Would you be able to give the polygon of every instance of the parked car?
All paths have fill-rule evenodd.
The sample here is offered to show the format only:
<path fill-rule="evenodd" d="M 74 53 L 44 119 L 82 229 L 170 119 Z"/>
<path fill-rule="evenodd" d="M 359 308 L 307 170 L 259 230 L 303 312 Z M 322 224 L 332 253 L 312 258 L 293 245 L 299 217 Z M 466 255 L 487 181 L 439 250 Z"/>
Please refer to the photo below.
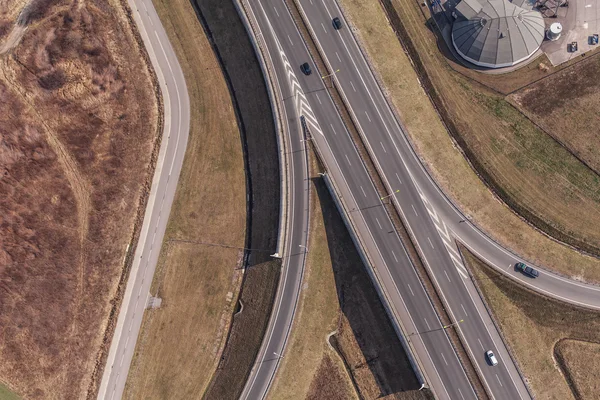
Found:
<path fill-rule="evenodd" d="M 536 278 L 539 276 L 539 272 L 523 263 L 519 262 L 515 264 L 515 269 L 532 278 Z"/>
<path fill-rule="evenodd" d="M 490 350 L 486 352 L 486 356 L 491 366 L 495 366 L 499 363 L 498 362 L 494 354 L 491 350 Z"/>
<path fill-rule="evenodd" d="M 306 75 L 311 75 L 312 72 L 310 67 L 308 63 L 305 63 L 300 66 L 301 71 Z"/>
<path fill-rule="evenodd" d="M 338 30 L 342 28 L 342 24 L 340 19 L 338 17 L 334 17 L 336 18 L 333 18 L 332 22 L 334 29 Z"/>

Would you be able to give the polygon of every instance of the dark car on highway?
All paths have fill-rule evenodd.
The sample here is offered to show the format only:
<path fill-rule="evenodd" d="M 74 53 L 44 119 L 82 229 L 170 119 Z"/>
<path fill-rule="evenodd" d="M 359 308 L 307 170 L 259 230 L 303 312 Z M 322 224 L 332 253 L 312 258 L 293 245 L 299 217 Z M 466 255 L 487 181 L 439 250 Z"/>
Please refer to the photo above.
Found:
<path fill-rule="evenodd" d="M 301 65 L 300 68 L 303 73 L 308 76 L 309 75 L 312 73 L 311 69 L 308 63 L 305 63 Z"/>
<path fill-rule="evenodd" d="M 523 263 L 519 262 L 515 264 L 515 269 L 532 278 L 536 278 L 539 276 L 539 272 Z"/>
<path fill-rule="evenodd" d="M 333 18 L 332 22 L 334 29 L 338 30 L 342 28 L 342 24 L 340 19 L 338 17 L 334 17 L 336 18 Z"/>

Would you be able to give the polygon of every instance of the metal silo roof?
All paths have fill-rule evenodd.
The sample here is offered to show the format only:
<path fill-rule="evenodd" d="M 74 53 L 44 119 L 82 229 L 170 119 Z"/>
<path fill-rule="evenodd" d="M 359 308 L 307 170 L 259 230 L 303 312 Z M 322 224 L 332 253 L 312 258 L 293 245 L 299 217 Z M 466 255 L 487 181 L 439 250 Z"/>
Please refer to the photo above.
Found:
<path fill-rule="evenodd" d="M 460 55 L 474 64 L 481 66 L 495 68 L 514 65 L 528 58 L 538 50 L 544 38 L 545 25 L 541 13 L 524 7 L 528 7 L 529 2 L 521 2 L 521 7 L 506 0 L 462 0 L 455 8 L 457 19 L 452 26 L 452 40 L 455 48 Z"/>

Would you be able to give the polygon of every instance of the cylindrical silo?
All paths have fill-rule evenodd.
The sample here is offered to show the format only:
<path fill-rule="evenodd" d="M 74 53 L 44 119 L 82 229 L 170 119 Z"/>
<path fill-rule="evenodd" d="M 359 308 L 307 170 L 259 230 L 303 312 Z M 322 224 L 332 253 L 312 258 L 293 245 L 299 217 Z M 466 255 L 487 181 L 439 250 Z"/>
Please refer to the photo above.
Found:
<path fill-rule="evenodd" d="M 560 23 L 556 22 L 552 23 L 546 33 L 546 36 L 548 40 L 554 41 L 560 38 L 562 31 L 562 26 Z"/>

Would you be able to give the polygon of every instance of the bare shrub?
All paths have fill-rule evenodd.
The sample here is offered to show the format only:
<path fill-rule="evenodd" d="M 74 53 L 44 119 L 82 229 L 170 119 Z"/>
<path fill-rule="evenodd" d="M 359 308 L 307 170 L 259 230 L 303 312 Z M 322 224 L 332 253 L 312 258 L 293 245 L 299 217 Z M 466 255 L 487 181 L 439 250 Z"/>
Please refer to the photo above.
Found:
<path fill-rule="evenodd" d="M 65 73 L 61 69 L 56 69 L 40 77 L 38 81 L 40 86 L 44 89 L 49 90 L 55 90 L 59 89 L 64 86 L 67 80 Z"/>

